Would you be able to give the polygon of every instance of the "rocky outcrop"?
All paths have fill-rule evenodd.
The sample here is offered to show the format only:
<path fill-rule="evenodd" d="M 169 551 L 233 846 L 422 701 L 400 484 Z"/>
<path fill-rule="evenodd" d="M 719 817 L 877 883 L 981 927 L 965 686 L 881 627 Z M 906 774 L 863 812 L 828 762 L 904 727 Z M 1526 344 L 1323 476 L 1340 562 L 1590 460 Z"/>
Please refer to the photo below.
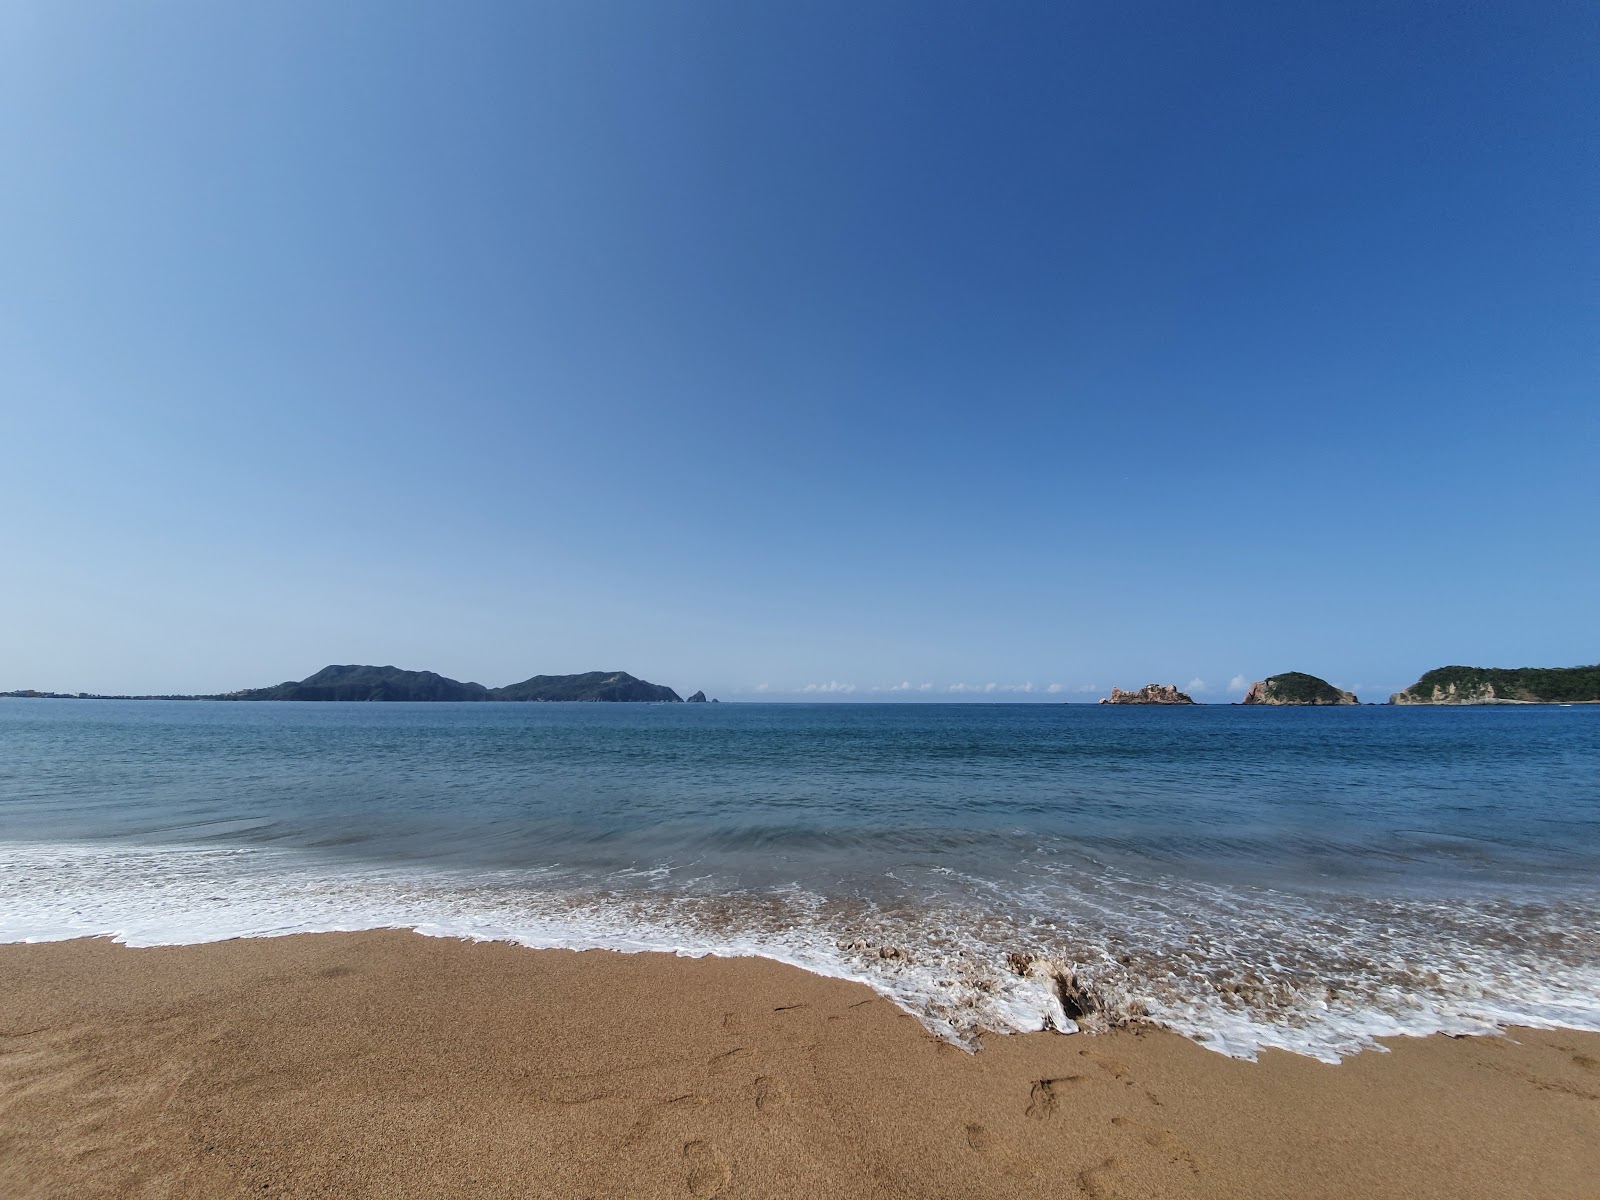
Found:
<path fill-rule="evenodd" d="M 1178 690 L 1175 685 L 1148 684 L 1134 692 L 1124 691 L 1114 685 L 1110 697 L 1101 699 L 1100 704 L 1133 704 L 1190 705 L 1196 703 L 1190 696 Z"/>
<path fill-rule="evenodd" d="M 1600 665 L 1566 668 L 1488 668 L 1449 666 L 1427 672 L 1414 684 L 1390 697 L 1389 704 L 1475 705 L 1600 703 Z"/>
<path fill-rule="evenodd" d="M 1338 689 L 1321 678 L 1298 672 L 1287 672 L 1254 682 L 1241 703 L 1247 705 L 1359 705 L 1359 701 L 1353 693 Z"/>
<path fill-rule="evenodd" d="M 707 702 L 707 698 L 703 690 L 696 692 L 686 699 L 688 703 L 703 703 Z"/>
<path fill-rule="evenodd" d="M 1530 703 L 1496 695 L 1493 682 L 1461 684 L 1453 681 L 1445 684 L 1437 684 L 1427 687 L 1415 684 L 1403 691 L 1392 694 L 1389 699 L 1390 705 L 1484 705 Z"/>

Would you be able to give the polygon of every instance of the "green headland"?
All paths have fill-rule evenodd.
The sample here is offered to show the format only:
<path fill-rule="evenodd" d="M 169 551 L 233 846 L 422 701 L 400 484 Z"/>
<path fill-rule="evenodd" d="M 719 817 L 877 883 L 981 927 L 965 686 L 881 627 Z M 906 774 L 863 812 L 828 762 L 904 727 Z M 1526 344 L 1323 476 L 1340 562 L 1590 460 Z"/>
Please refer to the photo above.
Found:
<path fill-rule="evenodd" d="M 1600 664 L 1565 668 L 1491 668 L 1460 666 L 1446 666 L 1426 672 L 1416 683 L 1390 697 L 1390 704 L 1545 704 L 1600 703 Z"/>

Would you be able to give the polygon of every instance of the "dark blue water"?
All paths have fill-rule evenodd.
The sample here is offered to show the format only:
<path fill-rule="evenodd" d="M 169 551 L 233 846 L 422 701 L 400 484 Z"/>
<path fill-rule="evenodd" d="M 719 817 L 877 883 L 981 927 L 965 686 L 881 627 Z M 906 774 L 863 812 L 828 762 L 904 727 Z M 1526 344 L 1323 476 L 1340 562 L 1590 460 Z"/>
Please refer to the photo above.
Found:
<path fill-rule="evenodd" d="M 0 865 L 9 878 L 0 937 L 112 932 L 140 942 L 380 924 L 556 944 L 760 953 L 872 982 L 940 1028 L 1067 1026 L 1062 989 L 1089 1025 L 1147 1015 L 1237 1053 L 1280 1044 L 1331 1057 L 1383 1032 L 1484 1027 L 1510 1020 L 1585 1024 L 1600 1012 L 1600 707 L 1322 708 L 874 705 L 259 704 L 0 700 Z"/>

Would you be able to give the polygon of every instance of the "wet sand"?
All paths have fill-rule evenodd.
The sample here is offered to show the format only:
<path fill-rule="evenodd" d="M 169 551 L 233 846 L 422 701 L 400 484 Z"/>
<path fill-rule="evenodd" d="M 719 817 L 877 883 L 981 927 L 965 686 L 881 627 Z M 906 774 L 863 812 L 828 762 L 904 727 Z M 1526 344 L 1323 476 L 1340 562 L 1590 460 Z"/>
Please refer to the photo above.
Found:
<path fill-rule="evenodd" d="M 1600 1035 L 1515 1029 L 1508 1038 L 1396 1039 L 1390 1053 L 1363 1053 L 1336 1067 L 1273 1051 L 1254 1064 L 1228 1059 L 1166 1032 L 988 1037 L 977 1055 L 946 1045 L 868 989 L 764 961 L 551 951 L 368 931 L 132 951 L 101 940 L 0 948 L 0 1194 L 7 1197 L 304 1196 L 730 1197 L 1417 1197 L 1600 1198 Z"/>

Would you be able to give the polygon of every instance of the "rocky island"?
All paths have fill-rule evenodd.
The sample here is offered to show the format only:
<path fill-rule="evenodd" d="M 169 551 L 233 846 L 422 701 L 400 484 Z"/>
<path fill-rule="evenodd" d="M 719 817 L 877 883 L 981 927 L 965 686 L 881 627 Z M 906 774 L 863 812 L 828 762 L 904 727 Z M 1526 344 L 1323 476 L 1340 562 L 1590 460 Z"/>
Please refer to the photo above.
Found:
<path fill-rule="evenodd" d="M 262 688 L 242 690 L 216 697 L 227 700 L 250 701 L 288 700 L 293 701 L 480 701 L 491 699 L 490 690 L 477 683 L 464 683 L 427 671 L 410 671 L 388 666 L 351 665 L 328 665 L 302 681 L 290 681 Z"/>
<path fill-rule="evenodd" d="M 1576 703 L 1600 703 L 1600 664 L 1567 668 L 1492 668 L 1449 666 L 1427 671 L 1415 684 L 1390 696 L 1389 703 L 1395 705 L 1571 704 Z"/>
<path fill-rule="evenodd" d="M 1285 672 L 1253 683 L 1241 703 L 1245 705 L 1359 705 L 1359 700 L 1352 692 L 1340 690 L 1321 678 L 1300 672 Z"/>
<path fill-rule="evenodd" d="M 490 691 L 489 699 L 509 701 L 650 702 L 681 702 L 681 697 L 671 688 L 641 680 L 625 672 L 589 672 L 581 674 L 562 676 L 534 676 L 527 680 Z"/>
<path fill-rule="evenodd" d="M 1196 703 L 1189 695 L 1178 690 L 1176 685 L 1149 684 L 1135 691 L 1129 692 L 1113 686 L 1110 697 L 1101 699 L 1100 704 L 1191 705 Z"/>
<path fill-rule="evenodd" d="M 473 682 L 462 683 L 430 671 L 409 671 L 390 666 L 330 665 L 301 681 L 239 691 L 209 698 L 237 701 L 497 701 L 678 702 L 681 698 L 671 688 L 646 682 L 624 672 L 591 672 L 574 675 L 541 675 L 494 690 Z"/>

